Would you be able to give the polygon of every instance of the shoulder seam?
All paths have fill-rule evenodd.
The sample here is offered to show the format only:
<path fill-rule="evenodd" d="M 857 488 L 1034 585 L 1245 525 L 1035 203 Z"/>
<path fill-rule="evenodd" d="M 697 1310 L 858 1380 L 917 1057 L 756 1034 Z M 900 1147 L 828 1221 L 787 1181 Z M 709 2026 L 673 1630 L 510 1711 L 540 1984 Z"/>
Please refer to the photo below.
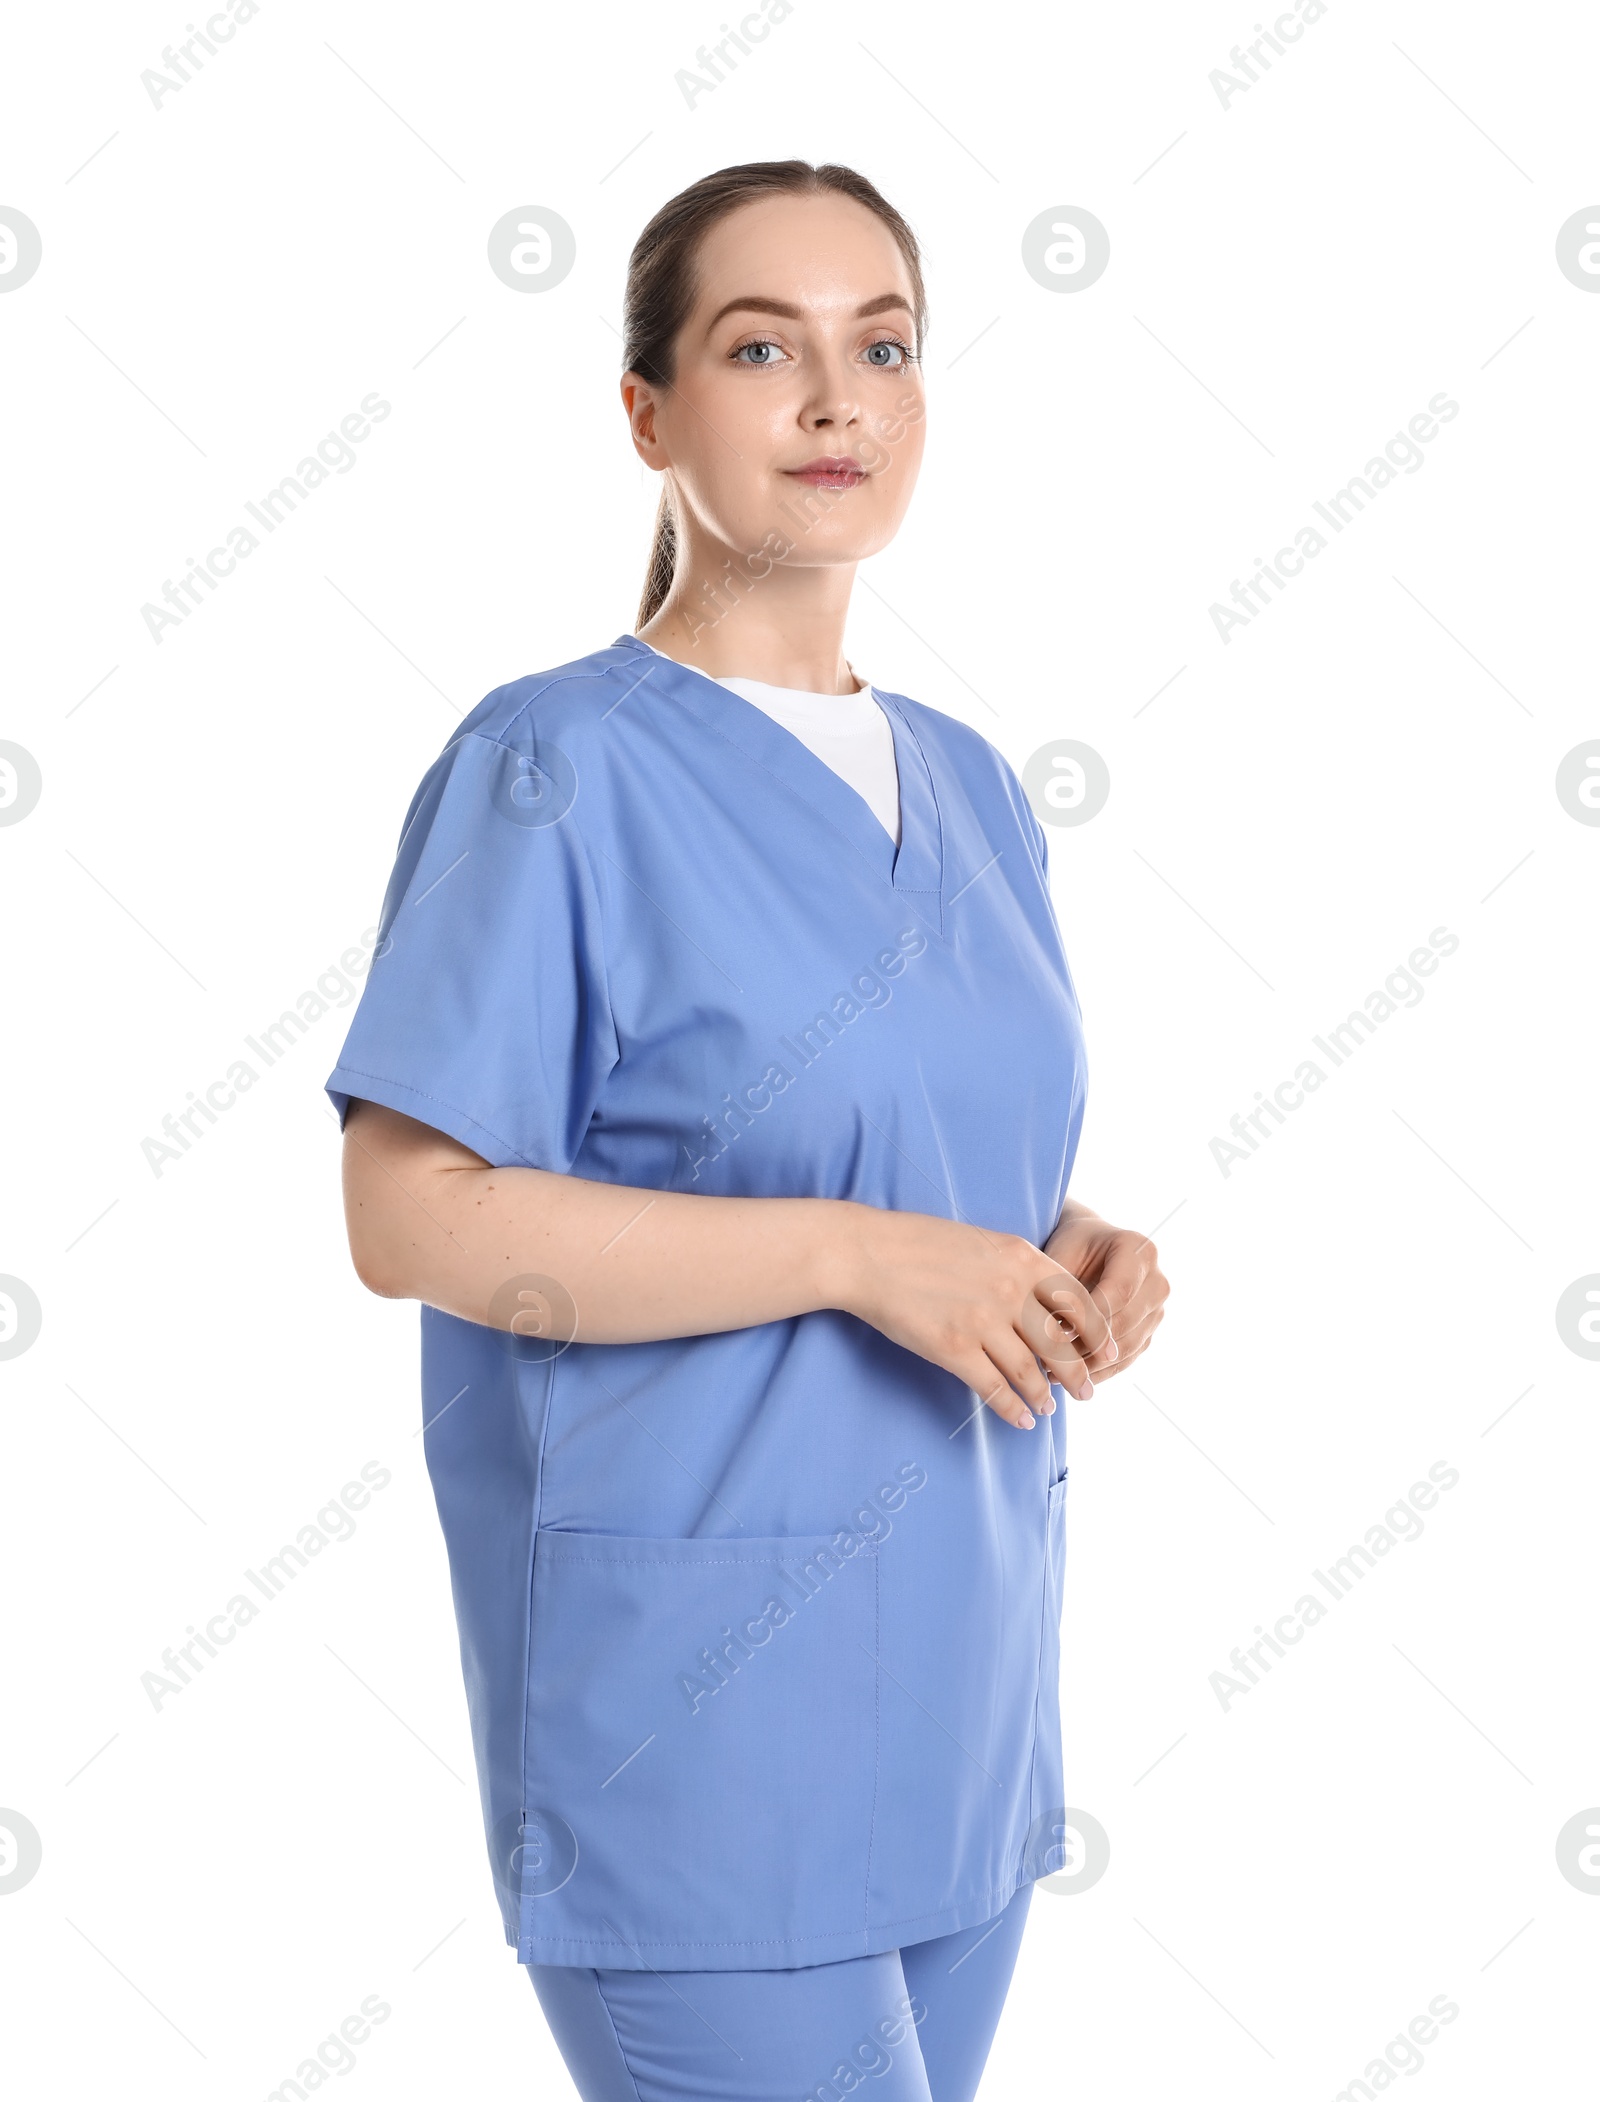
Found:
<path fill-rule="evenodd" d="M 522 678 L 538 680 L 538 684 L 526 696 L 496 735 L 480 729 L 463 731 L 461 735 L 476 735 L 493 744 L 503 744 L 506 736 L 532 705 L 546 694 L 565 684 L 610 679 L 621 666 L 616 664 L 589 671 L 559 669 L 553 672 L 524 674 Z M 519 684 L 521 680 L 512 680 L 490 691 L 484 700 Z"/>

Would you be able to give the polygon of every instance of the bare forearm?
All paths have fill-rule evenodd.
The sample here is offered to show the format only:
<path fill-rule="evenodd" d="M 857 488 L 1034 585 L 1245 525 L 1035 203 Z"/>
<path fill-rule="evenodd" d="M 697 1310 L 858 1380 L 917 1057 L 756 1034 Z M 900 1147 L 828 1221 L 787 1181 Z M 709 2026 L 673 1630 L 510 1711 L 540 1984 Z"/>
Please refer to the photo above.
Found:
<path fill-rule="evenodd" d="M 1074 1392 L 1089 1393 L 1086 1357 L 1110 1341 L 1107 1323 L 1075 1276 L 1022 1237 L 940 1217 L 833 1199 L 701 1196 L 612 1185 L 532 1168 L 497 1169 L 444 1134 L 380 1105 L 353 1102 L 346 1122 L 344 1197 L 352 1256 L 363 1282 L 382 1296 L 417 1299 L 488 1327 L 601 1343 L 628 1343 L 737 1330 L 829 1308 L 853 1315 L 975 1390 L 993 1410 L 1024 1429 L 1055 1406 L 1041 1365 Z"/>
<path fill-rule="evenodd" d="M 573 1302 L 582 1339 L 613 1344 L 750 1327 L 839 1303 L 840 1257 L 859 1207 L 827 1200 L 698 1196 L 612 1185 L 530 1168 L 491 1169 L 459 1148 L 459 1164 L 442 1165 L 438 1149 L 397 1143 L 393 1125 L 353 1109 L 346 1150 L 345 1197 L 353 1250 L 366 1283 L 387 1296 L 415 1298 L 470 1320 L 505 1327 L 510 1323 L 504 1287 L 520 1278 L 552 1279 Z"/>

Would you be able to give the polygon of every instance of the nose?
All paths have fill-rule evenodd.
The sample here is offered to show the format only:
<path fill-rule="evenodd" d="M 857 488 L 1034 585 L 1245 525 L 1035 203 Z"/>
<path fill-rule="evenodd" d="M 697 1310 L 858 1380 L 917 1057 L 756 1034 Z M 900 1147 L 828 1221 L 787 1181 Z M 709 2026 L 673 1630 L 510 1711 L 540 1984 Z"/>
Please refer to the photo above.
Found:
<path fill-rule="evenodd" d="M 838 425 L 849 426 L 859 421 L 859 412 L 856 403 L 848 400 L 834 400 L 823 406 L 811 408 L 804 412 L 803 419 L 807 428 L 820 430 Z"/>

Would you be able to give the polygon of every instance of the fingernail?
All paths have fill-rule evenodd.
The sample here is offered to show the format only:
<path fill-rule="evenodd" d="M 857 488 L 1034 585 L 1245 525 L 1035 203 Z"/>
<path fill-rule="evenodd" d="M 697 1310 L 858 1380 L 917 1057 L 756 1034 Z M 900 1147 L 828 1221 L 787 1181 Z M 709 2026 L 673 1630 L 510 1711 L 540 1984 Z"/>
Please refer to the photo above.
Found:
<path fill-rule="evenodd" d="M 1119 1349 L 1115 1339 L 1109 1339 L 1105 1351 L 1108 1361 L 1115 1361 L 1119 1355 Z"/>
<path fill-rule="evenodd" d="M 1092 1381 L 1085 1377 L 1081 1384 L 1075 1391 L 1077 1398 L 1086 1401 L 1092 1399 L 1095 1391 Z"/>
<path fill-rule="evenodd" d="M 1035 1418 L 1030 1411 L 1024 1408 L 1017 1420 L 1019 1428 L 1032 1429 L 1035 1425 Z"/>

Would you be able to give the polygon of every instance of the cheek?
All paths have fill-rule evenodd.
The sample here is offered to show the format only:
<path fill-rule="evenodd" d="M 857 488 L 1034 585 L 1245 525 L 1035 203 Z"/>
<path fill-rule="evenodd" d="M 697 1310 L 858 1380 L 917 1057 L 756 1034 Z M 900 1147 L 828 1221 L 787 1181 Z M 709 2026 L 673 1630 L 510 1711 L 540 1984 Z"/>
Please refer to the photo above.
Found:
<path fill-rule="evenodd" d="M 872 466 L 869 484 L 855 494 L 868 500 L 856 512 L 861 524 L 861 552 L 876 551 L 891 540 L 904 520 L 916 488 L 924 449 L 923 425 L 903 425 L 897 442 L 872 435 L 865 419 L 860 448 Z"/>
<path fill-rule="evenodd" d="M 865 419 L 873 435 L 866 443 L 883 457 L 894 475 L 913 480 L 921 463 L 925 444 L 925 414 L 920 400 L 907 412 L 896 407 L 885 410 L 879 417 Z"/>
<path fill-rule="evenodd" d="M 756 549 L 774 527 L 784 527 L 776 503 L 806 492 L 782 477 L 779 468 L 805 456 L 807 441 L 797 426 L 798 409 L 779 381 L 767 386 L 704 386 L 686 400 L 686 411 L 674 433 L 671 454 L 674 472 L 695 515 L 731 547 Z"/>

